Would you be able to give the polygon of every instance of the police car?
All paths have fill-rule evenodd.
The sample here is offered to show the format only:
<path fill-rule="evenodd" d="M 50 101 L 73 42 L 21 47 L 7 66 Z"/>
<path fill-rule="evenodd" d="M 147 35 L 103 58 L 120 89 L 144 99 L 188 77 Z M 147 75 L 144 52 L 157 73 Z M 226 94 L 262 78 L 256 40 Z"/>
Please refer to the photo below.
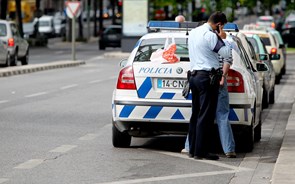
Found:
<path fill-rule="evenodd" d="M 182 90 L 186 80 L 187 72 L 190 68 L 188 52 L 188 38 L 189 30 L 196 27 L 198 23 L 158 22 L 149 22 L 149 29 L 157 31 L 146 34 L 140 38 L 123 67 L 119 73 L 116 89 L 113 91 L 112 106 L 112 139 L 114 147 L 129 147 L 131 142 L 131 137 L 143 137 L 167 134 L 187 134 L 189 122 L 191 114 L 191 94 L 186 99 L 182 95 Z M 232 36 L 230 39 L 237 44 L 238 51 L 233 50 L 233 57 L 234 61 L 227 78 L 230 95 L 230 113 L 229 120 L 233 125 L 237 125 L 244 138 L 241 144 L 249 150 L 252 150 L 254 138 L 254 128 L 257 127 L 256 131 L 256 135 L 260 136 L 261 132 L 258 125 L 261 125 L 260 111 L 257 105 L 257 91 L 261 90 L 256 84 L 257 79 L 254 73 L 254 68 L 246 58 L 243 46 L 237 37 Z M 175 54 L 179 57 L 179 62 L 172 63 L 162 62 L 150 62 L 151 54 L 164 47 L 166 40 L 174 38 L 176 45 L 176 50 Z M 258 64 L 257 68 L 266 70 L 264 64 Z"/>

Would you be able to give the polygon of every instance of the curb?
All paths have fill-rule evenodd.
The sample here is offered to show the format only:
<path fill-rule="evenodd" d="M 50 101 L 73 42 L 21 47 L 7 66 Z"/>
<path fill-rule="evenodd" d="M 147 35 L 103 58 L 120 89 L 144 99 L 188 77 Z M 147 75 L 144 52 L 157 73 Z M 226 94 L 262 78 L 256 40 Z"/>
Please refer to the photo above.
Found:
<path fill-rule="evenodd" d="M 292 109 L 289 117 L 288 120 L 282 145 L 280 149 L 278 157 L 273 171 L 272 180 L 271 184 L 293 184 L 295 180 L 294 169 L 295 171 L 295 156 L 294 158 L 295 147 L 295 103 L 293 103 Z"/>
<path fill-rule="evenodd" d="M 81 65 L 87 63 L 84 61 L 60 61 L 58 62 L 53 62 L 45 64 L 36 64 L 21 66 L 12 67 L 1 69 L 0 70 L 0 77 L 7 77 L 9 76 L 23 74 L 35 72 L 46 70 L 61 68 L 72 67 Z"/>

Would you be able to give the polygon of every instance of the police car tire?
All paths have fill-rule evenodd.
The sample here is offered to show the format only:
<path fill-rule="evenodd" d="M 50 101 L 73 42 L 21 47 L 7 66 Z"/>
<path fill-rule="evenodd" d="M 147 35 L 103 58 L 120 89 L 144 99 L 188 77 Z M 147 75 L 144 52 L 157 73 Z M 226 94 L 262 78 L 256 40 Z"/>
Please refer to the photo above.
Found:
<path fill-rule="evenodd" d="M 270 92 L 269 97 L 269 104 L 274 104 L 275 100 L 275 88 L 274 86 Z"/>
<path fill-rule="evenodd" d="M 114 147 L 116 147 L 125 148 L 130 147 L 131 141 L 131 137 L 128 133 L 124 132 L 120 132 L 113 124 L 112 129 L 112 142 Z"/>
<path fill-rule="evenodd" d="M 244 144 L 242 145 L 245 152 L 251 152 L 253 150 L 254 144 L 254 134 L 253 121 L 255 120 L 252 120 L 252 125 L 247 127 L 246 128 L 244 133 L 245 133 L 243 138 L 244 138 L 243 142 Z"/>
<path fill-rule="evenodd" d="M 263 89 L 263 93 L 262 104 L 263 109 L 264 109 L 268 108 L 269 104 L 269 100 L 268 96 L 269 98 L 267 90 Z"/>
<path fill-rule="evenodd" d="M 259 123 L 255 128 L 254 131 L 254 140 L 255 142 L 259 142 L 261 138 L 261 130 L 262 126 L 261 128 L 262 124 L 260 120 Z"/>

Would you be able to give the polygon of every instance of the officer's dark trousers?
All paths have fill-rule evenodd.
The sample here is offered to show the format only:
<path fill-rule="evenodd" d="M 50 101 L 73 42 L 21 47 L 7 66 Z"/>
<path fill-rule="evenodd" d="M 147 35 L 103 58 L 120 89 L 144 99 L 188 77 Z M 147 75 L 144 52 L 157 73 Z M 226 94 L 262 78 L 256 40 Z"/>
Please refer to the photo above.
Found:
<path fill-rule="evenodd" d="M 190 148 L 189 152 L 191 156 L 207 157 L 205 156 L 210 152 L 210 148 L 213 144 L 213 134 L 214 130 L 213 128 L 216 111 L 218 97 L 219 81 L 217 81 L 215 85 L 210 85 L 210 79 L 209 74 L 197 74 L 190 78 L 190 87 L 192 91 L 192 115 L 190 120 L 189 133 L 189 142 Z"/>

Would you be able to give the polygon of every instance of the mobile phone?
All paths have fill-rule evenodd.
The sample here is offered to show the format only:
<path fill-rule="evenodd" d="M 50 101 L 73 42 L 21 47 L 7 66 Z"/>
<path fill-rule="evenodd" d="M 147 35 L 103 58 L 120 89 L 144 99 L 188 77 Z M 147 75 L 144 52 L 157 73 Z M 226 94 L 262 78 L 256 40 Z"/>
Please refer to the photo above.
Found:
<path fill-rule="evenodd" d="M 220 27 L 221 26 L 217 25 L 217 30 L 216 28 L 217 33 L 220 33 Z"/>

